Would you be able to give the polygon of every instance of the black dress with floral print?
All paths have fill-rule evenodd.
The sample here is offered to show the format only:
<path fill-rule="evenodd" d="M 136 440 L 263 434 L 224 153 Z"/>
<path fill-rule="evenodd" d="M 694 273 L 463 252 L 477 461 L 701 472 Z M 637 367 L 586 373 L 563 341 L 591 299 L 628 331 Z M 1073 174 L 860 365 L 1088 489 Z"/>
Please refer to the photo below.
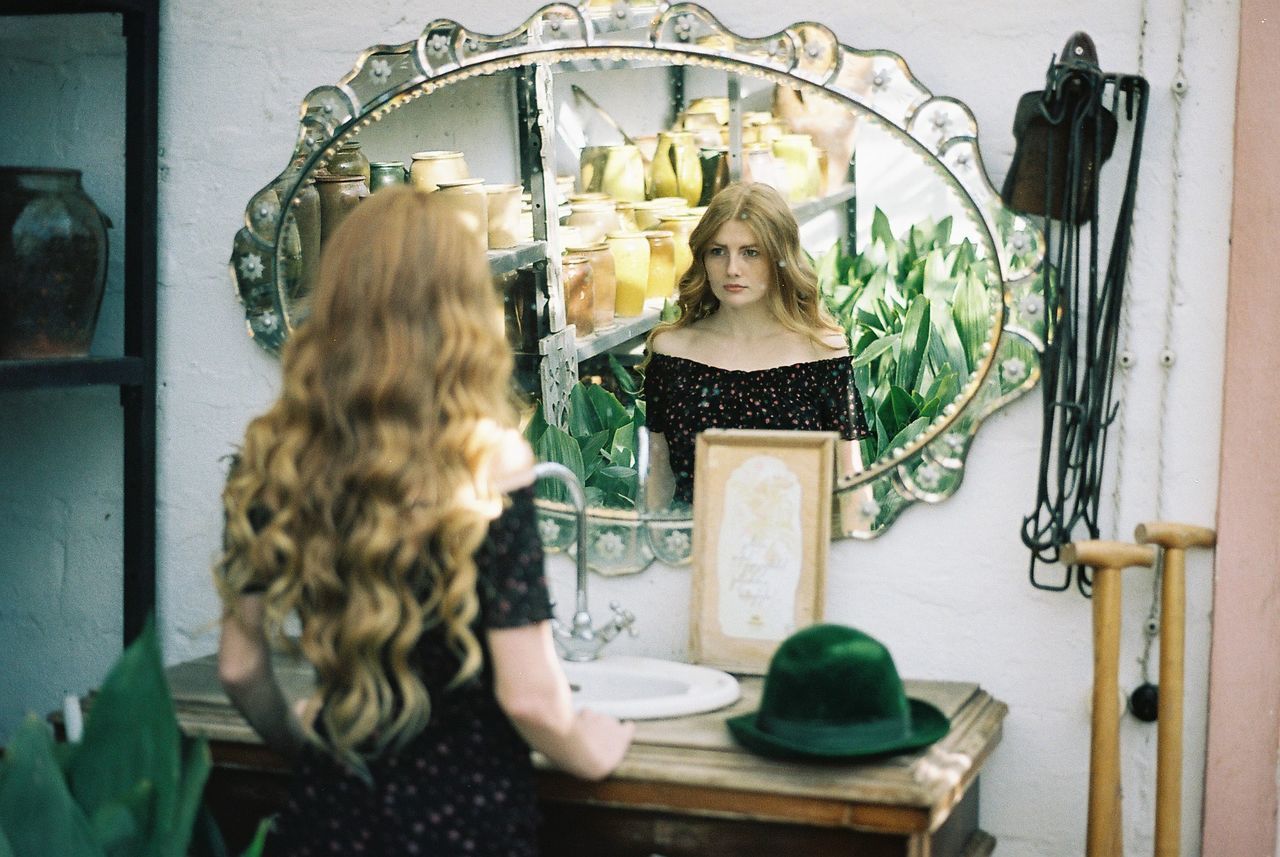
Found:
<path fill-rule="evenodd" d="M 845 356 L 758 370 L 730 370 L 671 355 L 652 354 L 645 376 L 646 424 L 651 432 L 663 434 L 667 442 L 677 501 L 692 503 L 696 436 L 706 429 L 717 428 L 835 431 L 846 441 L 870 436 L 858 393 L 852 381 L 852 357 Z"/>
<path fill-rule="evenodd" d="M 530 750 L 498 706 L 489 668 L 458 688 L 446 688 L 459 666 L 438 625 L 424 633 L 415 652 L 418 671 L 431 697 L 430 724 L 398 753 L 371 760 L 369 784 L 317 748 L 308 748 L 297 768 L 286 807 L 276 820 L 266 853 L 296 857 L 323 855 L 467 855 L 471 857 L 508 857 L 537 854 L 538 815 Z M 483 630 L 531 625 L 551 617 L 550 601 L 543 573 L 543 551 L 537 533 L 532 488 L 513 493 L 511 506 L 491 525 L 485 542 L 476 554 L 480 614 L 473 629 L 484 646 Z"/>

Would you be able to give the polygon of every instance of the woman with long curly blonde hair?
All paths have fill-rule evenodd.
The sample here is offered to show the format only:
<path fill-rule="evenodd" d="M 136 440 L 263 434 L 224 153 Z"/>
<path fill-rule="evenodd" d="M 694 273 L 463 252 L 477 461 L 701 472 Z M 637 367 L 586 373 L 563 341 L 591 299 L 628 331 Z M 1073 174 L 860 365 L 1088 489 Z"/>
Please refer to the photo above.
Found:
<path fill-rule="evenodd" d="M 650 469 L 647 497 L 654 506 L 692 502 L 696 435 L 708 428 L 739 428 L 838 431 L 843 440 L 838 453 L 840 475 L 852 474 L 861 463 L 854 440 L 869 434 L 852 377 L 851 359 L 844 333 L 822 301 L 815 274 L 800 245 L 799 226 L 784 198 L 768 184 L 732 184 L 716 194 L 689 238 L 693 262 L 679 283 L 679 318 L 656 328 L 649 337 L 645 371 L 646 419 L 650 433 Z"/>
<path fill-rule="evenodd" d="M 224 489 L 225 548 L 215 578 L 225 606 L 219 674 L 233 702 L 268 743 L 299 760 L 295 788 L 272 836 L 276 853 L 534 854 L 536 820 L 529 744 L 573 774 L 598 779 L 616 767 L 630 741 L 631 727 L 589 712 L 574 714 L 549 633 L 550 608 L 533 514 L 531 453 L 517 433 L 511 386 L 512 359 L 482 244 L 438 199 L 405 187 L 378 192 L 349 216 L 326 244 L 305 323 L 294 334 L 283 353 L 283 391 L 273 407 L 251 422 Z M 297 712 L 289 707 L 271 669 L 271 644 L 288 644 L 282 629 L 290 615 L 300 620 L 299 649 L 315 668 L 317 689 Z"/>

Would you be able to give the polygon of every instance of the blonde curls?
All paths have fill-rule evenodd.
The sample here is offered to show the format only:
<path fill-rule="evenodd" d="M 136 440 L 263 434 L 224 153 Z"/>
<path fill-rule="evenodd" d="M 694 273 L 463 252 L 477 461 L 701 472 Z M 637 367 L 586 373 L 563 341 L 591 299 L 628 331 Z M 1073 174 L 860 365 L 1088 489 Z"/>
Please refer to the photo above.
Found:
<path fill-rule="evenodd" d="M 648 339 L 650 355 L 654 338 L 666 331 L 686 327 L 715 313 L 720 307 L 708 280 L 705 259 L 708 248 L 723 225 L 730 220 L 741 220 L 751 231 L 777 275 L 766 297 L 773 314 L 787 329 L 803 334 L 822 347 L 827 347 L 827 337 L 844 332 L 822 302 L 815 273 L 800 245 L 798 224 L 785 199 L 771 186 L 762 183 L 730 184 L 715 195 L 690 237 L 692 265 L 680 280 L 677 304 L 681 313 L 676 320 L 655 327 Z"/>
<path fill-rule="evenodd" d="M 359 771 L 365 757 L 402 745 L 427 725 L 431 700 L 411 665 L 411 654 L 423 630 L 438 624 L 460 662 L 454 685 L 475 675 L 481 666 L 481 647 L 470 627 L 478 612 L 474 554 L 501 508 L 501 496 L 487 477 L 505 432 L 516 424 L 511 387 L 512 356 L 502 331 L 501 310 L 480 241 L 439 199 L 405 187 L 381 190 L 360 205 L 331 237 L 324 250 L 306 322 L 294 333 L 283 354 L 283 391 L 271 409 L 251 422 L 223 495 L 226 518 L 225 550 L 215 577 L 227 611 L 248 587 L 264 587 L 267 631 L 280 644 L 284 619 L 296 611 L 301 623 L 300 649 L 317 670 L 318 688 L 310 704 L 318 709 L 330 751 Z"/>

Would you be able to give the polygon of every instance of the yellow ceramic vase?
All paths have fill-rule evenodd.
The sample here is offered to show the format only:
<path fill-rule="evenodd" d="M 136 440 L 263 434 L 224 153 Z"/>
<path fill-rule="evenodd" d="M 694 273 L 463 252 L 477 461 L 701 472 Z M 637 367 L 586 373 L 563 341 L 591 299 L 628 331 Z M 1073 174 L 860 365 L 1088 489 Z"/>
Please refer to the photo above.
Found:
<path fill-rule="evenodd" d="M 615 314 L 619 317 L 634 317 L 642 314 L 647 291 L 649 275 L 649 242 L 642 233 L 618 231 L 609 234 L 607 242 L 614 261 L 616 287 Z"/>
<path fill-rule="evenodd" d="M 659 132 L 658 146 L 653 163 L 653 196 L 658 197 L 681 197 L 690 205 L 698 205 L 702 190 L 702 174 L 699 149 L 691 132 Z"/>

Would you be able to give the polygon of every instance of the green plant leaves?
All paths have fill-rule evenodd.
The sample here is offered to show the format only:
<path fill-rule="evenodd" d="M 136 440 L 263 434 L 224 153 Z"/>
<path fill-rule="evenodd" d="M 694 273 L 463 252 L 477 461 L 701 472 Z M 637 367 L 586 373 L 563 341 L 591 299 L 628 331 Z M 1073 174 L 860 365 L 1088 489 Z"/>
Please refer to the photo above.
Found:
<path fill-rule="evenodd" d="M 63 857 L 105 857 L 106 852 L 97 841 L 85 813 L 72 797 L 54 754 L 52 740 L 48 727 L 33 716 L 29 716 L 16 732 L 6 752 L 4 780 L 0 787 L 0 828 L 14 857 L 46 857 L 51 854 Z"/>

